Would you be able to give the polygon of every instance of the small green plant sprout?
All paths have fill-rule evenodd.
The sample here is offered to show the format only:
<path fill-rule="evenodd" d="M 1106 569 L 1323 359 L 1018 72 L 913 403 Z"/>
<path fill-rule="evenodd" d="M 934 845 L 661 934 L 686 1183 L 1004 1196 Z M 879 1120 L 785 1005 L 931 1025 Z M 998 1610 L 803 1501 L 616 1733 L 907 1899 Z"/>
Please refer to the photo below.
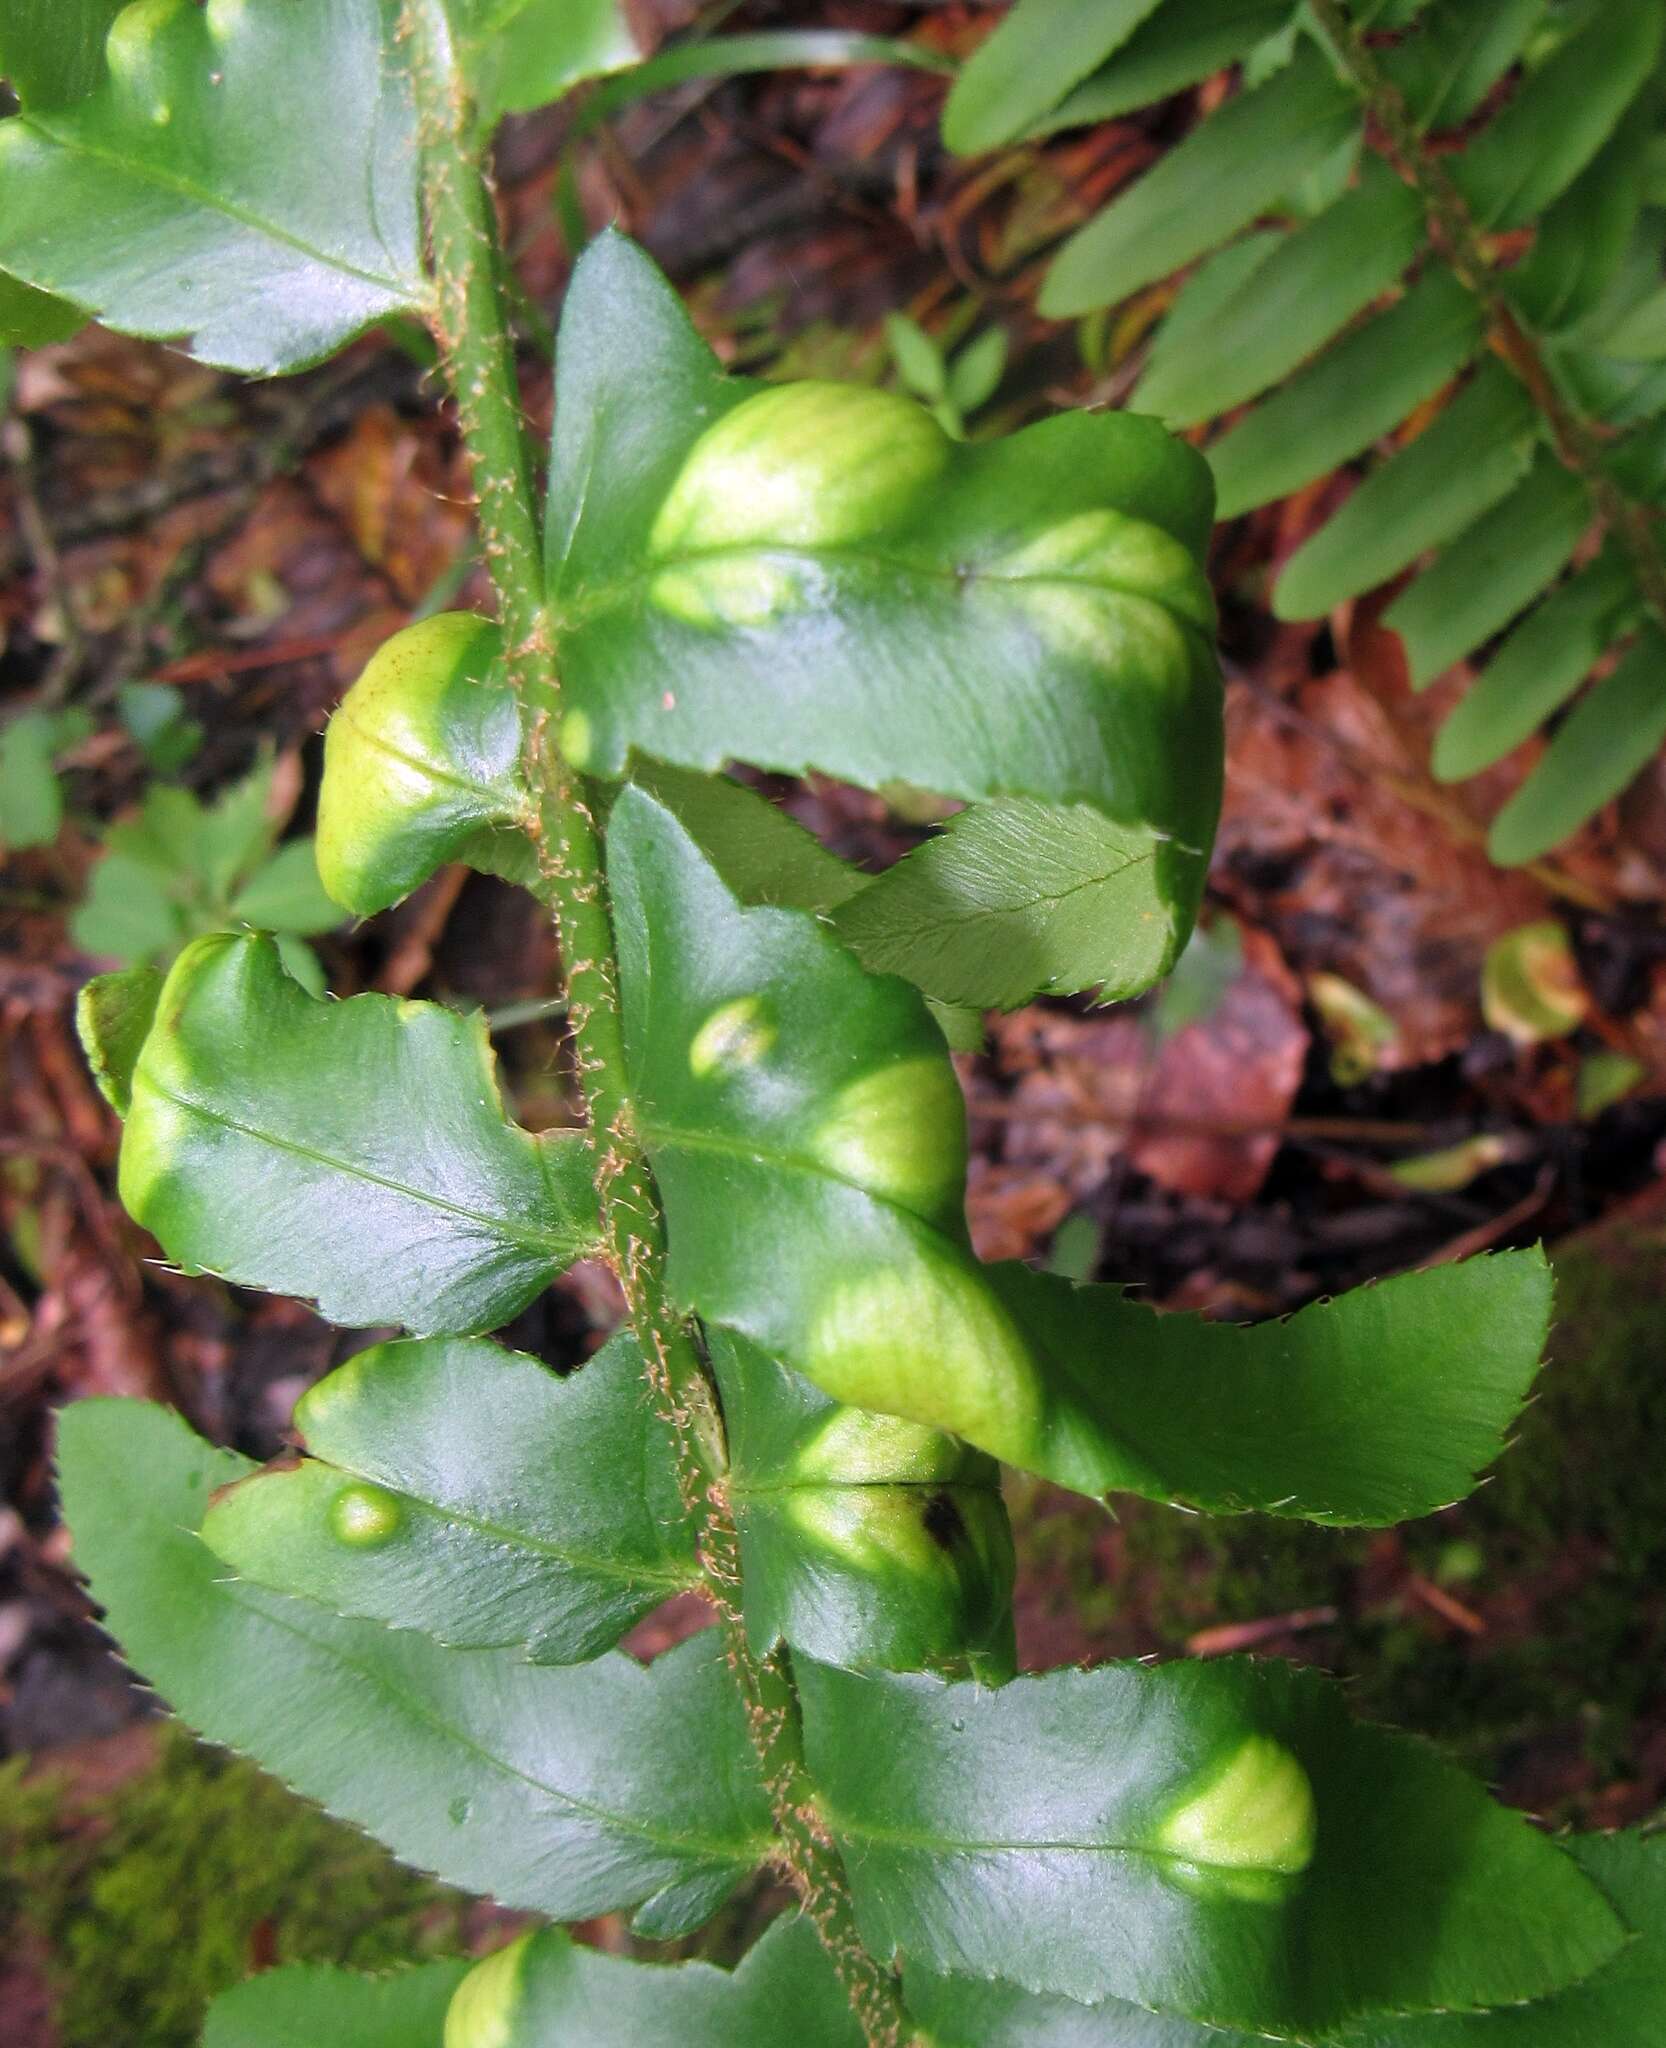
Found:
<path fill-rule="evenodd" d="M 1343 977 L 1330 972 L 1315 972 L 1307 978 L 1307 993 L 1331 1046 L 1330 1072 L 1337 1085 L 1350 1088 L 1369 1078 L 1393 1045 L 1397 1034 L 1394 1021 L 1370 996 Z"/>
<path fill-rule="evenodd" d="M 185 787 L 157 780 L 146 789 L 136 817 L 110 827 L 85 900 L 71 917 L 71 936 L 86 953 L 135 968 L 165 965 L 192 937 L 242 925 L 272 932 L 288 971 L 317 993 L 324 989 L 323 969 L 305 939 L 338 926 L 343 914 L 319 881 L 312 837 L 303 836 L 278 844 L 285 820 L 284 806 L 277 804 L 273 765 L 267 761 L 206 805 Z"/>
<path fill-rule="evenodd" d="M 64 795 L 58 767 L 60 757 L 92 733 L 92 717 L 78 706 L 54 710 L 32 709 L 18 715 L 0 729 L 0 853 L 47 845 L 56 839 L 64 814 Z"/>
<path fill-rule="evenodd" d="M 183 692 L 169 683 L 138 681 L 121 685 L 115 698 L 121 723 L 140 751 L 148 768 L 161 776 L 176 774 L 195 757 L 205 735 L 201 721 L 187 711 Z"/>
<path fill-rule="evenodd" d="M 177 1264 L 307 1299 L 343 1326 L 403 1330 L 321 1381 L 301 1406 L 305 1453 L 262 1471 L 151 1403 L 83 1401 L 62 1418 L 59 1472 L 76 1557 L 124 1653 L 187 1721 L 446 1880 L 559 1924 L 619 1912 L 647 1939 L 688 1938 L 767 1873 L 793 1902 L 731 1970 L 588 1954 L 551 1924 L 464 1975 L 432 1968 L 381 1986 L 291 1970 L 237 1989 L 210 2016 L 208 2041 L 518 2048 L 573 2042 L 977 2048 L 1044 2039 L 1425 2043 L 1447 2025 L 1660 2031 L 1659 1850 L 1635 1837 L 1571 1847 L 1544 1836 L 1423 1744 L 1362 1723 L 1320 1675 L 1245 1659 L 1015 1675 L 1003 1463 L 1080 1492 L 1343 1524 L 1386 1525 L 1459 1499 L 1499 1454 L 1536 1373 L 1552 1300 L 1543 1256 L 1525 1249 L 1400 1277 L 1251 1330 L 1152 1312 L 1114 1288 L 977 1259 L 966 1224 L 967 1119 L 937 1009 L 1014 1005 L 1045 989 L 1136 996 L 1168 972 L 1191 930 L 1220 800 L 1223 716 L 1203 551 L 1213 512 L 1206 465 L 1150 417 L 1072 414 L 972 445 L 896 392 L 727 377 L 643 252 L 611 233 L 585 250 L 563 308 L 547 498 L 533 500 L 487 181 L 486 8 L 352 0 L 144 0 L 119 12 L 87 0 L 36 25 L 17 121 L 0 125 L 0 260 L 112 321 L 250 368 L 294 367 L 395 311 L 431 320 L 470 455 L 497 616 L 429 618 L 393 638 L 340 705 L 327 745 L 317 861 L 337 904 L 373 915 L 454 859 L 522 876 L 559 932 L 580 1123 L 534 1136 L 504 1103 L 483 1022 L 431 1003 L 311 994 L 261 934 L 196 937 L 167 971 L 92 983 L 81 1012 L 90 1056 L 124 1117 L 121 1198 Z M 927 846 L 878 878 L 848 867 L 727 770 L 729 764 L 934 790 L 966 806 Z M 593 1358 L 563 1378 L 493 1336 L 580 1258 L 612 1266 L 627 1314 Z M 644 1666 L 617 1646 L 638 1616 L 695 1585 L 715 1623 Z"/>
<path fill-rule="evenodd" d="M 1005 371 L 1008 345 L 1003 329 L 991 327 L 951 355 L 911 316 L 895 310 L 886 316 L 885 333 L 903 387 L 925 404 L 948 435 L 963 440 L 968 416 L 992 399 Z"/>
<path fill-rule="evenodd" d="M 1507 932 L 1490 945 L 1482 962 L 1481 1003 L 1486 1025 L 1525 1047 L 1568 1036 L 1578 1029 L 1590 1010 L 1590 998 L 1565 928 L 1556 919 L 1542 919 Z"/>

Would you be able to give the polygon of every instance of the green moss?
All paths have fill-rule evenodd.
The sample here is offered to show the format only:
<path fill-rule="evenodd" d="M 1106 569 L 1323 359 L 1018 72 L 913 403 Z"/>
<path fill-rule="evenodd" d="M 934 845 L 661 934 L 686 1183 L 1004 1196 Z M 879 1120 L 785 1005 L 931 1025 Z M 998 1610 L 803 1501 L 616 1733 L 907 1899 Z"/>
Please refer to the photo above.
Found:
<path fill-rule="evenodd" d="M 18 1765 L 0 1774 L 0 1923 L 22 1926 L 50 1960 L 63 2048 L 101 2048 L 133 2038 L 140 2018 L 147 2048 L 192 2048 L 208 2001 L 259 1964 L 315 1958 L 372 1970 L 465 1947 L 464 1904 L 458 1895 L 401 1869 L 381 1848 L 325 1817 L 246 1764 L 203 1750 L 178 1731 L 167 1731 L 153 1766 L 106 1796 L 83 1802 L 47 1775 L 25 1785 Z"/>

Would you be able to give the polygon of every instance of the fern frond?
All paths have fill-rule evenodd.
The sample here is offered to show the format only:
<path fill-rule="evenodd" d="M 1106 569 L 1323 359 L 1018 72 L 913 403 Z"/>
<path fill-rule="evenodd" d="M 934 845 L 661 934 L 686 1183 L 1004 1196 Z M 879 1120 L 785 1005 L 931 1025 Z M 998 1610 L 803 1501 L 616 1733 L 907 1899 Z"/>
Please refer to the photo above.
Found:
<path fill-rule="evenodd" d="M 1050 111 L 1002 89 L 998 71 L 1046 29 L 1061 0 L 1020 0 L 956 86 L 946 129 L 953 145 L 987 147 L 1119 115 L 1241 64 L 1240 87 L 1063 245 L 1041 292 L 1043 312 L 1083 316 L 1190 269 L 1154 339 L 1133 403 L 1182 429 L 1219 424 L 1208 445 L 1223 518 L 1249 511 L 1362 459 L 1370 465 L 1353 493 L 1283 568 L 1272 601 L 1281 618 L 1310 618 L 1417 569 L 1384 616 L 1403 637 L 1415 687 L 1497 650 L 1439 735 L 1433 767 L 1444 781 L 1473 776 L 1561 717 L 1543 760 L 1494 824 L 1489 846 L 1504 863 L 1533 859 L 1580 826 L 1640 769 L 1666 732 L 1666 554 L 1656 517 L 1666 498 L 1666 192 L 1657 167 L 1666 117 L 1666 0 L 1250 0 L 1157 0 L 1096 14 L 1095 68 L 1052 66 L 1073 81 Z M 1609 671 L 1588 696 L 1564 712 L 1592 671 Z"/>

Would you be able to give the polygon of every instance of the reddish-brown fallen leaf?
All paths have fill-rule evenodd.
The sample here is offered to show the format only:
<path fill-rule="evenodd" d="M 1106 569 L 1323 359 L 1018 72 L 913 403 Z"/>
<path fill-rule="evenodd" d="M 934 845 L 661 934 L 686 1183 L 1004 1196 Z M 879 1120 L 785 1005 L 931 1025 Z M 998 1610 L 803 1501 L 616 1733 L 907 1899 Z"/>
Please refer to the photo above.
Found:
<path fill-rule="evenodd" d="M 1163 1046 L 1139 1104 L 1139 1120 L 1127 1147 L 1132 1164 L 1175 1192 L 1230 1202 L 1248 1202 L 1258 1192 L 1283 1140 L 1281 1130 L 1300 1084 L 1311 1034 L 1301 1018 L 1299 988 L 1268 934 L 1243 928 L 1243 966 L 1214 1011 L 1184 1028 Z"/>
<path fill-rule="evenodd" d="M 1545 912 L 1546 894 L 1528 875 L 1494 868 L 1478 845 L 1460 843 L 1404 794 L 1405 757 L 1386 713 L 1347 670 L 1323 676 L 1245 679 L 1228 689 L 1228 785 L 1214 868 L 1215 887 L 1238 908 L 1278 931 L 1298 971 L 1335 973 L 1363 992 L 1392 1018 L 1396 1033 L 1380 1064 L 1390 1069 L 1431 1063 L 1467 1046 L 1478 1028 L 1480 965 L 1488 945 L 1502 933 Z"/>

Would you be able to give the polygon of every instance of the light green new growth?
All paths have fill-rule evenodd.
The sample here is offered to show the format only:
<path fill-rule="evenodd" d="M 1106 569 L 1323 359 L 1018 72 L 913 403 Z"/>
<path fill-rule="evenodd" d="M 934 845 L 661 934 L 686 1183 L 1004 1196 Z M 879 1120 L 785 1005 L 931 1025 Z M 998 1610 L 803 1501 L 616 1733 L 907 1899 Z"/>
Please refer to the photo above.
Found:
<path fill-rule="evenodd" d="M 452 1997 L 446 2013 L 443 2048 L 516 2048 L 515 2012 L 532 1936 L 527 1935 L 508 1945 L 470 1971 Z"/>
<path fill-rule="evenodd" d="M 1312 1862 L 1318 1825 L 1312 1783 L 1296 1758 L 1271 1738 L 1251 1735 L 1167 1816 L 1155 1837 L 1158 1848 L 1195 1868 L 1205 1883 L 1214 1882 L 1237 1897 L 1278 1897 L 1278 1880 L 1298 1876 Z"/>
<path fill-rule="evenodd" d="M 335 1497 L 329 1510 L 332 1531 L 342 1543 L 357 1548 L 379 1547 L 398 1535 L 404 1519 L 403 1510 L 397 1498 L 383 1489 L 366 1485 L 354 1485 L 343 1488 Z"/>

